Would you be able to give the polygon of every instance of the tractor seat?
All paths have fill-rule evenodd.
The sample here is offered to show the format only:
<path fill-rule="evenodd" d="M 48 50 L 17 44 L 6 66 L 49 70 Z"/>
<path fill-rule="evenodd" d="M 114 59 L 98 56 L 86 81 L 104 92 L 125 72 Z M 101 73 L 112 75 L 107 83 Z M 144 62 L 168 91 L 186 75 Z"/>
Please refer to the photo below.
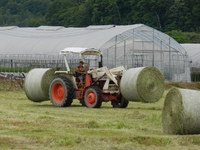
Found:
<path fill-rule="evenodd" d="M 75 75 L 76 82 L 80 82 L 79 76 L 81 75 L 79 74 L 76 72 L 75 71 L 74 77 Z M 83 83 L 85 80 L 85 75 L 83 78 Z"/>

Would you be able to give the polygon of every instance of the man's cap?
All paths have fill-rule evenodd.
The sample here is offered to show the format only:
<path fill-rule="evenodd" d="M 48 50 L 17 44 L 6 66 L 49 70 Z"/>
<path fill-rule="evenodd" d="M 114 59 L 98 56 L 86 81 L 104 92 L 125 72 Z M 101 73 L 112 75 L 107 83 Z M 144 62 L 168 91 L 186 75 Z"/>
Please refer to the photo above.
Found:
<path fill-rule="evenodd" d="M 81 61 L 78 63 L 85 64 L 83 63 L 85 62 Z"/>

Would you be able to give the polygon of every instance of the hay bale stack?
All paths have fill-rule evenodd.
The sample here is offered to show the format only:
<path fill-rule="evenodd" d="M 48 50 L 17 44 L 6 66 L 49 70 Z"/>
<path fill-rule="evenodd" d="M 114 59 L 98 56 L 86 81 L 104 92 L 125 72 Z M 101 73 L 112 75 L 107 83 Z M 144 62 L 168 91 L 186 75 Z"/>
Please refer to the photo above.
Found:
<path fill-rule="evenodd" d="M 200 132 L 200 91 L 182 89 L 174 88 L 172 88 L 167 94 L 166 96 L 163 110 L 162 115 L 163 131 L 168 134 L 199 134 Z"/>
<path fill-rule="evenodd" d="M 160 71 L 157 68 L 153 67 L 141 67 L 139 68 L 133 68 L 126 71 L 122 77 L 120 84 L 120 89 L 122 94 L 124 98 L 130 101 L 136 101 L 150 103 L 158 101 L 161 98 L 165 88 L 164 87 L 164 78 Z"/>
<path fill-rule="evenodd" d="M 30 70 L 25 79 L 24 87 L 26 96 L 32 101 L 35 102 L 41 102 L 47 100 L 49 100 L 49 87 L 51 82 L 55 77 L 55 76 L 54 72 L 56 71 L 55 69 L 45 68 L 38 68 Z"/>

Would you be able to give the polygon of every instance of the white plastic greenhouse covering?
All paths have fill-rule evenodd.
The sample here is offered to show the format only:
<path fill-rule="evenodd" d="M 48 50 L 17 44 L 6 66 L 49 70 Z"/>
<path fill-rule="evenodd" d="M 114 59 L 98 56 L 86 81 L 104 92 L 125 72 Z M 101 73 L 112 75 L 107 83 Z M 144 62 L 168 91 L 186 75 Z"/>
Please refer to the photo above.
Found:
<path fill-rule="evenodd" d="M 64 49 L 67 47 L 82 47 L 100 49 L 103 54 L 103 65 L 111 68 L 122 65 L 127 68 L 146 66 L 155 66 L 164 74 L 166 79 L 172 81 L 190 81 L 190 72 L 188 56 L 184 48 L 172 38 L 165 34 L 157 30 L 142 24 L 137 24 L 133 25 L 125 25 L 117 26 L 113 25 L 91 26 L 83 28 L 67 28 L 60 26 L 42 26 L 34 28 L 28 28 L 24 27 L 22 28 L 14 26 L 10 27 L 0 27 L 0 60 L 11 59 L 12 63 L 17 61 L 18 58 L 23 63 L 14 64 L 19 68 L 21 64 L 28 68 L 29 61 L 37 60 L 35 63 L 39 61 L 53 59 L 59 54 L 60 50 Z M 44 65 L 45 67 L 50 67 Z"/>

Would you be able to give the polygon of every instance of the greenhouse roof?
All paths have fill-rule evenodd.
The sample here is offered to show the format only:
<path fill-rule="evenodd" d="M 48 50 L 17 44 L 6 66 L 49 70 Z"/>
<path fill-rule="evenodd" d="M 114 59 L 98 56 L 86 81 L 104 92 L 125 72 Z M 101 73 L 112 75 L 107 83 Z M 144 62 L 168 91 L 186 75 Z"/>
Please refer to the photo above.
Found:
<path fill-rule="evenodd" d="M 140 33 L 135 34 L 135 41 L 152 41 L 152 34 L 145 31 L 148 30 L 152 32 L 152 28 L 142 24 L 136 24 L 134 25 L 119 25 L 121 26 L 110 25 L 90 26 L 82 28 L 75 28 L 71 27 L 67 28 L 60 26 L 52 26 L 28 27 L 20 27 L 14 26 L 4 27 L 0 27 L 0 42 L 1 40 L 0 49 L 0 54 L 59 54 L 60 50 L 62 50 L 67 47 L 82 47 L 100 49 L 110 40 L 114 38 L 117 35 L 123 35 L 122 38 L 126 38 L 126 34 L 123 34 L 131 30 L 136 29 L 140 30 Z M 155 29 L 155 34 L 156 38 L 154 39 L 156 45 L 156 39 L 161 39 L 166 46 L 169 42 L 169 38 L 171 39 L 170 43 L 172 48 L 184 54 L 185 50 L 174 40 L 167 35 Z"/>

